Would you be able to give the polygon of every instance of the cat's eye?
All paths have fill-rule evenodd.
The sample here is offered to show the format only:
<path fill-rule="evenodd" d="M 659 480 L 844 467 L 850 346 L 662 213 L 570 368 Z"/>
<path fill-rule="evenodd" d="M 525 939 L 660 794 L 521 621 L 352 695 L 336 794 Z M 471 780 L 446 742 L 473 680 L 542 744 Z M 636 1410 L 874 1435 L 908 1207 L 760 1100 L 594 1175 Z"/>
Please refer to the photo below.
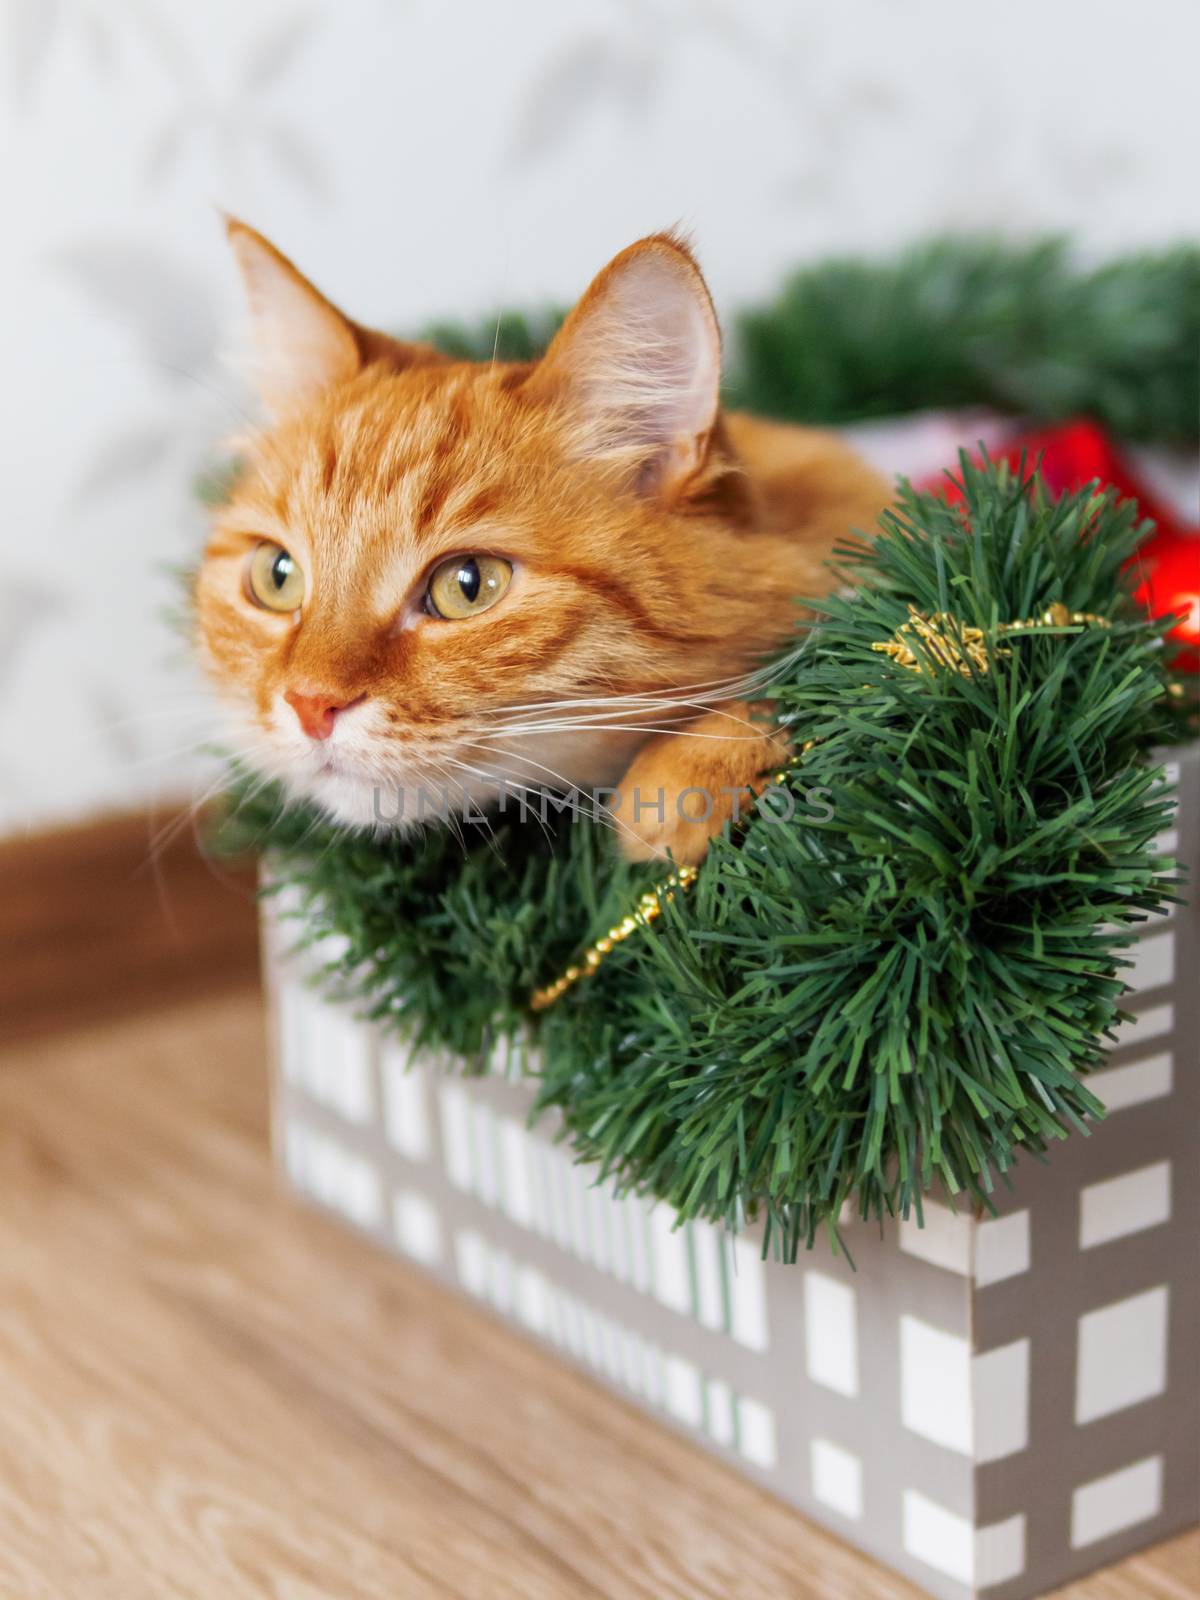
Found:
<path fill-rule="evenodd" d="M 427 608 L 435 615 L 447 620 L 458 620 L 476 616 L 489 609 L 503 596 L 510 584 L 513 570 L 510 563 L 501 558 L 487 554 L 452 558 L 443 562 L 435 569 L 430 579 L 426 597 Z"/>
<path fill-rule="evenodd" d="M 291 554 L 281 546 L 272 542 L 263 542 L 258 545 L 250 557 L 246 570 L 246 585 L 249 596 L 259 605 L 275 612 L 292 612 L 300 608 L 304 598 L 305 584 L 303 572 Z"/>

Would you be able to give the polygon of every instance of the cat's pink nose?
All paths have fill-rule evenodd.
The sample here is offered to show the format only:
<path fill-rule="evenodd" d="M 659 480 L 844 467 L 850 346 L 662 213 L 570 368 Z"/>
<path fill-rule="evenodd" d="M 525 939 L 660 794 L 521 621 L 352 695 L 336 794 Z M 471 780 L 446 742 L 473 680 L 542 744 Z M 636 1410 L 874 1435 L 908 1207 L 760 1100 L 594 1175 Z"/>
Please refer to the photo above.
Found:
<path fill-rule="evenodd" d="M 361 695 L 352 700 L 340 701 L 327 691 L 303 692 L 296 690 L 286 690 L 283 695 L 284 700 L 292 707 L 305 734 L 316 740 L 325 740 L 331 735 L 337 715 L 363 698 Z"/>

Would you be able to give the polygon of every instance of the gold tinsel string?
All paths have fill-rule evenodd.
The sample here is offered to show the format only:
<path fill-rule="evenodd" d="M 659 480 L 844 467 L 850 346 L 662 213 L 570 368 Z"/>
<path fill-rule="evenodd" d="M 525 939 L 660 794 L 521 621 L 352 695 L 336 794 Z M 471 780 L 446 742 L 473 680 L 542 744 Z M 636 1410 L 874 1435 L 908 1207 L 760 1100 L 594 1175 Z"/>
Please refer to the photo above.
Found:
<path fill-rule="evenodd" d="M 989 672 L 988 634 L 980 628 L 965 625 L 948 613 L 923 614 L 910 606 L 908 618 L 888 641 L 872 643 L 871 650 L 887 655 L 904 668 L 920 673 L 932 661 L 964 675 Z M 656 920 L 676 892 L 686 892 L 698 880 L 698 866 L 679 866 L 660 883 L 642 894 L 633 910 L 592 945 L 552 983 L 535 991 L 529 1001 L 531 1011 L 544 1011 L 582 979 L 594 973 L 614 947 Z M 1052 627 L 1089 626 L 1108 628 L 1111 621 L 1097 614 L 1071 611 L 1060 602 L 1054 602 L 1039 617 L 999 624 L 993 631 L 994 637 Z M 783 783 L 789 771 L 816 742 L 810 739 L 772 781 Z M 924 658 L 913 651 L 912 642 L 918 641 L 924 652 Z M 996 648 L 992 654 L 1010 655 L 1010 649 Z"/>
<path fill-rule="evenodd" d="M 676 891 L 686 891 L 696 880 L 699 871 L 696 866 L 684 865 L 679 867 L 660 884 L 642 894 L 635 909 L 586 950 L 578 963 L 569 967 L 551 984 L 534 992 L 530 1000 L 530 1008 L 536 1012 L 546 1009 L 579 980 L 595 971 L 609 952 L 638 929 L 647 926 L 661 914 L 663 904 L 673 899 Z"/>
<path fill-rule="evenodd" d="M 948 613 L 925 615 L 909 606 L 909 620 L 901 625 L 889 641 L 872 643 L 871 650 L 890 656 L 900 666 L 918 673 L 931 664 L 941 665 L 966 676 L 989 671 L 990 658 L 985 630 L 964 624 Z M 1096 614 L 1071 611 L 1060 602 L 1053 602 L 1040 617 L 999 624 L 993 632 L 996 637 L 1016 632 L 1084 625 L 1106 628 L 1112 625 L 1108 619 Z M 997 647 L 992 654 L 1006 656 L 1012 652 L 1005 647 Z M 919 655 L 912 647 L 913 641 L 919 641 L 924 653 Z"/>

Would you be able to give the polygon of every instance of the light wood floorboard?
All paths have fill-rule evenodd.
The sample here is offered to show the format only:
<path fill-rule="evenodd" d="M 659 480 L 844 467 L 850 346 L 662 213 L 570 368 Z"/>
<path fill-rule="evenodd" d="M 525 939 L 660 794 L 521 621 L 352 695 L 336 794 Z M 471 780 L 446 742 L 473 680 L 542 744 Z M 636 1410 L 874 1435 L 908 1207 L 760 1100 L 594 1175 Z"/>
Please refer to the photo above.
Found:
<path fill-rule="evenodd" d="M 240 992 L 12 1046 L 0 1054 L 0 1595 L 5 1600 L 625 1600 L 908 1600 L 917 1592 L 473 1309 L 293 1202 L 274 1182 L 267 1154 L 261 1014 L 256 994 Z M 1074 1600 L 1194 1600 L 1200 1593 L 1200 1533 L 1179 1539 L 1065 1591 Z"/>

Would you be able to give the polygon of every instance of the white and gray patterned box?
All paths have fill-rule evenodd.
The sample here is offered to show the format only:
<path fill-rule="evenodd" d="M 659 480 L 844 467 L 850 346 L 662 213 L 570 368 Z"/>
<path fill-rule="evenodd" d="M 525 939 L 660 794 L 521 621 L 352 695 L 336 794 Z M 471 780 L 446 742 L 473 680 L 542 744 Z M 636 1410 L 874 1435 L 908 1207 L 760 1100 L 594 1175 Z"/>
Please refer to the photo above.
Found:
<path fill-rule="evenodd" d="M 527 1125 L 531 1094 L 502 1061 L 487 1077 L 459 1077 L 434 1060 L 415 1060 L 391 1037 L 316 994 L 279 918 L 266 921 L 267 966 L 275 1026 L 274 1117 L 278 1158 L 295 1188 L 396 1252 L 457 1286 L 944 1600 L 1025 1600 L 1200 1518 L 1200 1079 L 1196 1052 L 1200 942 L 1194 907 L 1148 926 L 1136 947 L 1128 1023 L 1094 1085 L 1111 1113 L 1087 1138 L 1072 1136 L 1044 1164 L 1026 1159 L 989 1219 L 928 1203 L 923 1229 L 913 1220 L 848 1228 L 857 1270 L 820 1247 L 793 1267 L 761 1260 L 754 1232 L 734 1240 L 705 1223 L 680 1227 L 667 1207 L 618 1196 L 553 1140 L 553 1127 Z M 1200 850 L 1200 761 L 1190 753 L 1180 765 L 1179 828 L 1162 845 L 1188 864 L 1194 882 Z"/>

